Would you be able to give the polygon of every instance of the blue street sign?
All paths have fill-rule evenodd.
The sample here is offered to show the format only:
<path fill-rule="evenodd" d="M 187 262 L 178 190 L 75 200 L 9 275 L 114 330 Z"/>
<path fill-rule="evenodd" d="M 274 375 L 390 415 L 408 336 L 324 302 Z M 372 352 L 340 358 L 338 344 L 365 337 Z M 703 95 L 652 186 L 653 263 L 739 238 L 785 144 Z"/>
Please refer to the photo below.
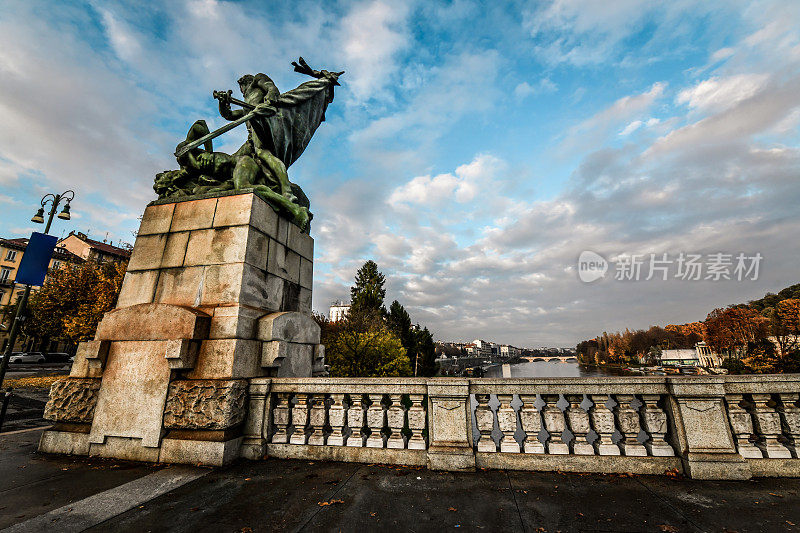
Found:
<path fill-rule="evenodd" d="M 20 263 L 18 271 L 15 278 L 16 283 L 38 286 L 43 285 L 44 281 L 57 240 L 56 236 L 33 232 L 27 245 Z"/>

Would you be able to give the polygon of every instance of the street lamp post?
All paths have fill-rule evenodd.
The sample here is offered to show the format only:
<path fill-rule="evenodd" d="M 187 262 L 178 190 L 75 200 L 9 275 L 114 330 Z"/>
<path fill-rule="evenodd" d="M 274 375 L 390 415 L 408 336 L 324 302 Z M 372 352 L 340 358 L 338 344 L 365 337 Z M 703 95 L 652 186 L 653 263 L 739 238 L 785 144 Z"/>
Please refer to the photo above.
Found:
<path fill-rule="evenodd" d="M 74 198 L 74 192 L 69 190 L 59 194 L 48 194 L 43 197 L 41 201 L 41 206 L 31 220 L 33 223 L 44 223 L 44 216 L 45 208 L 49 203 L 51 206 L 44 231 L 44 234 L 48 234 L 58 207 L 62 200 L 66 201 L 62 211 L 56 216 L 63 220 L 70 220 L 70 203 Z M 25 318 L 24 314 L 31 289 L 31 285 L 26 285 L 25 291 L 19 301 L 16 309 L 7 345 L 0 364 L 0 389 L 2 386 L 11 354 L 22 324 Z M 6 394 L 3 404 L 7 404 L 8 400 L 8 394 Z M 0 426 L 2 423 L 2 417 L 0 417 Z"/>

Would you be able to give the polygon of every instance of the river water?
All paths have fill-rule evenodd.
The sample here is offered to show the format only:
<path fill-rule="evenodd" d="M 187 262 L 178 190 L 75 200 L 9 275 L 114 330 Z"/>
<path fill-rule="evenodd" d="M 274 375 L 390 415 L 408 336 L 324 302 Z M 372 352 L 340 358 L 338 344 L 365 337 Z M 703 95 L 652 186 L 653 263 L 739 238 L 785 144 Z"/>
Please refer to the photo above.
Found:
<path fill-rule="evenodd" d="M 614 369 L 601 369 L 597 367 L 588 367 L 582 366 L 577 363 L 566 362 L 536 361 L 509 365 L 510 375 L 503 376 L 503 365 L 492 366 L 486 370 L 485 377 L 489 378 L 516 377 L 587 377 L 598 376 L 619 375 L 620 371 L 614 372 Z"/>

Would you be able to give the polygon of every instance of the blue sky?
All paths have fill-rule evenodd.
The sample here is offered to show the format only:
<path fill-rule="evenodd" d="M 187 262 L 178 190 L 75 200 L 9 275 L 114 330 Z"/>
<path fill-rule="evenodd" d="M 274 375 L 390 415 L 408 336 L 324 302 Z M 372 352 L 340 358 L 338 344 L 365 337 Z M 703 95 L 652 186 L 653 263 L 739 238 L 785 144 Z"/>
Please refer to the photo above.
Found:
<path fill-rule="evenodd" d="M 800 4 L 794 1 L 660 2 L 641 1 L 423 2 L 238 2 L 177 0 L 169 2 L 4 2 L 0 7 L 0 223 L 3 237 L 24 236 L 34 229 L 29 221 L 42 193 L 74 188 L 73 222 L 56 224 L 55 233 L 75 228 L 96 237 L 132 242 L 156 172 L 177 166 L 170 155 L 190 124 L 199 117 L 221 126 L 210 91 L 231 88 L 243 73 L 267 72 L 285 92 L 305 80 L 288 64 L 301 55 L 314 67 L 347 71 L 324 123 L 301 159 L 288 172 L 311 198 L 316 242 L 314 308 L 325 312 L 331 299 L 346 298 L 356 267 L 371 257 L 388 276 L 388 298 L 404 302 L 415 321 L 428 325 L 441 340 L 487 338 L 524 346 L 569 345 L 602 332 L 703 319 L 712 308 L 751 299 L 798 281 L 796 268 L 800 163 Z M 625 282 L 607 278 L 588 285 L 578 279 L 575 260 L 584 249 L 612 258 L 622 254 L 761 253 L 764 258 L 758 280 L 691 282 L 677 279 Z M 233 152 L 244 137 L 241 130 L 224 137 L 216 148 Z"/>

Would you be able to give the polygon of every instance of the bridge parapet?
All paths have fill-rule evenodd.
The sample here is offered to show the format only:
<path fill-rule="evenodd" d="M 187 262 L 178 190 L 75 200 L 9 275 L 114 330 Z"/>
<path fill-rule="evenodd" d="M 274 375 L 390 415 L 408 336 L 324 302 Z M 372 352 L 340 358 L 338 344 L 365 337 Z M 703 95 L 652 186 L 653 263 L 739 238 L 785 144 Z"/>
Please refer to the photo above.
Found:
<path fill-rule="evenodd" d="M 756 476 L 800 476 L 800 375 L 762 376 L 726 376 L 480 379 L 326 378 L 252 378 L 249 415 L 245 425 L 242 455 L 254 459 L 266 456 L 421 465 L 436 469 L 459 470 L 476 468 L 657 474 L 675 470 L 698 479 L 741 479 Z"/>

